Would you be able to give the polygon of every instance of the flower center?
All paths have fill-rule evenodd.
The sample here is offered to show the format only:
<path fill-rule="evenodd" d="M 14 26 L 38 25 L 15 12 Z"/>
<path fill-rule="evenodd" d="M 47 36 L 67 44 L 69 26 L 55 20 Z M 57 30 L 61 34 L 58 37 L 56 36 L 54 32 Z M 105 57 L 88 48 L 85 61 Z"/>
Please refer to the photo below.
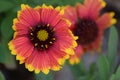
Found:
<path fill-rule="evenodd" d="M 79 37 L 77 41 L 78 44 L 86 45 L 90 44 L 95 41 L 98 36 L 98 30 L 96 22 L 90 19 L 84 19 L 80 21 L 75 25 L 77 26 L 74 30 L 74 32 L 73 30 L 74 35 Z"/>
<path fill-rule="evenodd" d="M 30 40 L 36 49 L 37 48 L 39 50 L 43 50 L 48 49 L 51 45 L 52 47 L 52 45 L 55 41 L 56 40 L 55 35 L 53 29 L 49 26 L 51 25 L 42 25 L 40 24 L 34 27 L 30 28 L 29 36 Z"/>
<path fill-rule="evenodd" d="M 37 37 L 40 41 L 44 41 L 48 39 L 48 32 L 45 30 L 42 30 L 38 31 Z"/>

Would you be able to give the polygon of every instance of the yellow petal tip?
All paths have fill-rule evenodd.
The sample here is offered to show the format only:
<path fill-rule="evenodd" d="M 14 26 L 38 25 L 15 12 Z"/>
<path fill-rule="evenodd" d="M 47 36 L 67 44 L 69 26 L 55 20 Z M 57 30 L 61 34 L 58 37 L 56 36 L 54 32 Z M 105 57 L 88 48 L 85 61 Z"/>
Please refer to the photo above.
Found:
<path fill-rule="evenodd" d="M 33 71 L 34 69 L 35 68 L 31 65 L 29 65 L 28 68 L 29 71 Z"/>
<path fill-rule="evenodd" d="M 111 24 L 116 24 L 117 22 L 117 21 L 114 17 L 111 21 Z"/>
<path fill-rule="evenodd" d="M 59 71 L 61 67 L 59 66 L 55 66 L 51 68 L 53 69 L 51 70 L 58 71 Z"/>
<path fill-rule="evenodd" d="M 61 16 L 62 15 L 64 14 L 64 10 L 63 8 L 60 12 Z"/>
<path fill-rule="evenodd" d="M 70 58 L 69 62 L 72 66 L 73 65 L 80 63 L 80 59 L 76 57 L 77 58 L 71 59 Z"/>
<path fill-rule="evenodd" d="M 69 48 L 65 50 L 66 53 L 70 55 L 74 55 L 75 54 L 73 49 Z"/>
<path fill-rule="evenodd" d="M 101 2 L 101 6 L 104 7 L 106 6 L 106 2 L 103 0 L 98 0 Z"/>
<path fill-rule="evenodd" d="M 16 56 L 16 60 L 24 60 L 24 57 L 17 55 Z"/>
<path fill-rule="evenodd" d="M 60 65 L 63 65 L 65 62 L 65 60 L 63 59 L 59 59 L 58 61 Z"/>
<path fill-rule="evenodd" d="M 44 74 L 48 74 L 49 73 L 49 69 L 44 69 L 42 71 Z"/>
<path fill-rule="evenodd" d="M 11 40 L 8 44 L 10 51 L 11 49 L 11 54 L 14 55 L 16 55 L 16 51 L 14 49 L 14 45 L 13 45 Z"/>
<path fill-rule="evenodd" d="M 40 73 L 40 69 L 35 69 L 35 73 L 38 74 Z"/>
<path fill-rule="evenodd" d="M 55 8 L 55 10 L 60 11 L 61 9 L 61 7 L 59 6 Z"/>
<path fill-rule="evenodd" d="M 23 64 L 24 62 L 22 59 L 19 63 L 19 64 Z"/>

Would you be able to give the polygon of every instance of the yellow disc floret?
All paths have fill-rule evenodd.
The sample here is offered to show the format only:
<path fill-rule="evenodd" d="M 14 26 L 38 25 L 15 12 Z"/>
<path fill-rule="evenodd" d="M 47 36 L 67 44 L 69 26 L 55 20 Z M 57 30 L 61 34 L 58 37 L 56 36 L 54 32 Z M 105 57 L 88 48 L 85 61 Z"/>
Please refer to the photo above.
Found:
<path fill-rule="evenodd" d="M 45 30 L 40 30 L 39 32 L 38 30 L 37 37 L 40 41 L 44 41 L 48 39 L 48 32 Z"/>

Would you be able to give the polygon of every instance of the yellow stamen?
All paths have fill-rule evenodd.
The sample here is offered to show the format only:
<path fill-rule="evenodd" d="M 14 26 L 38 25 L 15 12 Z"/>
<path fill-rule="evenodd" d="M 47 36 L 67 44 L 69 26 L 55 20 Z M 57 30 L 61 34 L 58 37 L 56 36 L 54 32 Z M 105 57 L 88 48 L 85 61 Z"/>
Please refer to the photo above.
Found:
<path fill-rule="evenodd" d="M 37 37 L 40 41 L 44 41 L 48 39 L 48 32 L 45 30 L 40 30 L 39 32 L 38 30 Z"/>
<path fill-rule="evenodd" d="M 30 35 L 33 35 L 33 33 L 30 33 Z"/>
<path fill-rule="evenodd" d="M 48 45 L 46 43 L 45 47 L 48 48 Z"/>
<path fill-rule="evenodd" d="M 51 44 L 52 44 L 52 42 L 48 42 Z"/>
<path fill-rule="evenodd" d="M 36 46 L 39 44 L 37 43 L 33 44 Z"/>
<path fill-rule="evenodd" d="M 31 38 L 32 41 L 34 38 Z"/>
<path fill-rule="evenodd" d="M 47 27 L 51 26 L 49 25 L 51 24 L 47 24 Z"/>
<path fill-rule="evenodd" d="M 51 38 L 54 40 L 55 40 L 55 38 Z"/>
<path fill-rule="evenodd" d="M 38 27 L 41 27 L 41 25 L 38 25 Z"/>
<path fill-rule="evenodd" d="M 31 30 L 34 30 L 32 29 L 34 28 L 30 27 Z"/>
<path fill-rule="evenodd" d="M 40 46 L 43 47 L 43 45 Z"/>

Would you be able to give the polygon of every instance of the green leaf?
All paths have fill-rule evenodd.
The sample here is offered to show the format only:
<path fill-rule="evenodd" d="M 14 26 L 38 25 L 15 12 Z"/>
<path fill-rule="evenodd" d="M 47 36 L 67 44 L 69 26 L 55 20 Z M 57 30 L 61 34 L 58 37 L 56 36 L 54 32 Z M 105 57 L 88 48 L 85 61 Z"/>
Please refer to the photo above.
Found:
<path fill-rule="evenodd" d="M 78 2 L 83 2 L 85 0 L 61 0 L 60 3 L 62 3 L 58 5 L 73 5 L 73 6 Z"/>
<path fill-rule="evenodd" d="M 56 3 L 59 3 L 59 0 L 27 0 L 27 3 L 33 6 L 40 5 L 40 7 L 43 3 L 47 5 L 56 5 Z"/>
<path fill-rule="evenodd" d="M 13 34 L 12 26 L 13 20 L 13 18 L 17 15 L 14 13 L 10 13 L 7 15 L 8 16 L 3 19 L 0 29 L 1 27 L 0 31 L 1 29 L 2 39 L 1 37 L 0 51 L 0 62 L 4 64 L 7 68 L 11 69 L 16 68 L 15 59 L 14 61 L 14 56 L 12 56 L 8 48 L 8 43 L 11 38 L 12 38 Z"/>
<path fill-rule="evenodd" d="M 75 65 L 70 65 L 68 62 L 69 67 L 72 72 L 74 77 L 76 80 L 81 77 L 86 75 L 86 71 L 83 61 L 82 63 L 82 59 L 80 63 Z"/>
<path fill-rule="evenodd" d="M 99 74 L 101 78 L 101 80 L 108 80 L 110 67 L 109 63 L 106 57 L 107 56 L 101 55 L 98 60 L 98 66 Z"/>
<path fill-rule="evenodd" d="M 28 2 L 32 4 L 32 2 L 37 5 L 42 5 L 44 3 L 48 5 L 58 6 L 69 5 L 74 5 L 78 2 L 83 2 L 85 0 L 32 0 L 31 2 L 28 0 Z"/>
<path fill-rule="evenodd" d="M 5 78 L 1 71 L 0 72 L 0 80 L 5 80 Z"/>
<path fill-rule="evenodd" d="M 10 9 L 15 5 L 9 1 L 4 0 L 0 0 L 0 12 L 6 11 Z"/>
<path fill-rule="evenodd" d="M 19 4 L 24 4 L 28 1 L 26 0 L 11 0 L 15 3 L 13 4 L 21 5 Z"/>
<path fill-rule="evenodd" d="M 113 74 L 110 78 L 110 80 L 117 80 L 115 78 L 115 74 Z M 118 78 L 118 80 L 119 80 L 119 79 Z"/>
<path fill-rule="evenodd" d="M 81 76 L 77 79 L 75 80 L 89 80 L 89 76 L 87 75 L 85 76 Z"/>
<path fill-rule="evenodd" d="M 16 4 L 20 5 L 18 4 L 23 4 L 27 2 L 27 0 L 7 0 L 5 1 L 9 1 L 13 3 L 14 5 Z"/>
<path fill-rule="evenodd" d="M 4 65 L 6 58 L 6 54 L 4 54 L 4 50 L 1 44 L 0 45 L 0 63 L 3 63 Z"/>
<path fill-rule="evenodd" d="M 50 73 L 46 75 L 41 72 L 39 74 L 35 74 L 35 76 L 36 80 L 54 80 L 53 77 L 53 72 L 48 72 Z"/>
<path fill-rule="evenodd" d="M 93 62 L 90 66 L 89 70 L 89 74 L 91 75 L 95 75 L 94 74 L 96 70 L 96 64 L 94 63 Z"/>
<path fill-rule="evenodd" d="M 2 50 L 0 50 L 0 57 L 1 55 L 0 59 L 1 61 L 0 62 L 2 62 L 8 69 L 12 69 L 16 68 L 16 65 L 15 60 L 13 54 L 12 56 L 8 48 L 8 40 L 4 39 L 3 39 L 1 44 L 0 47 Z"/>
<path fill-rule="evenodd" d="M 115 74 L 111 74 L 113 75 L 110 77 L 110 80 L 120 80 L 120 66 L 119 66 Z"/>
<path fill-rule="evenodd" d="M 10 13 L 7 15 L 8 16 L 4 18 L 1 24 L 1 31 L 2 37 L 6 38 L 4 39 L 8 39 L 12 38 L 13 33 L 12 26 L 13 22 L 13 18 L 17 17 L 16 16 L 16 13 Z"/>
<path fill-rule="evenodd" d="M 116 28 L 114 26 L 110 28 L 109 42 L 108 45 L 108 58 L 110 65 L 115 65 L 115 57 L 117 52 L 118 38 L 118 34 Z M 114 66 L 111 66 L 110 70 L 111 68 L 111 72 L 113 72 L 114 68 Z"/>
<path fill-rule="evenodd" d="M 120 66 L 119 66 L 116 72 L 115 79 L 116 80 L 120 80 Z"/>
<path fill-rule="evenodd" d="M 99 80 L 98 78 L 96 79 L 97 75 L 95 74 L 91 76 L 88 74 L 84 76 L 81 76 L 78 78 L 74 80 Z"/>

